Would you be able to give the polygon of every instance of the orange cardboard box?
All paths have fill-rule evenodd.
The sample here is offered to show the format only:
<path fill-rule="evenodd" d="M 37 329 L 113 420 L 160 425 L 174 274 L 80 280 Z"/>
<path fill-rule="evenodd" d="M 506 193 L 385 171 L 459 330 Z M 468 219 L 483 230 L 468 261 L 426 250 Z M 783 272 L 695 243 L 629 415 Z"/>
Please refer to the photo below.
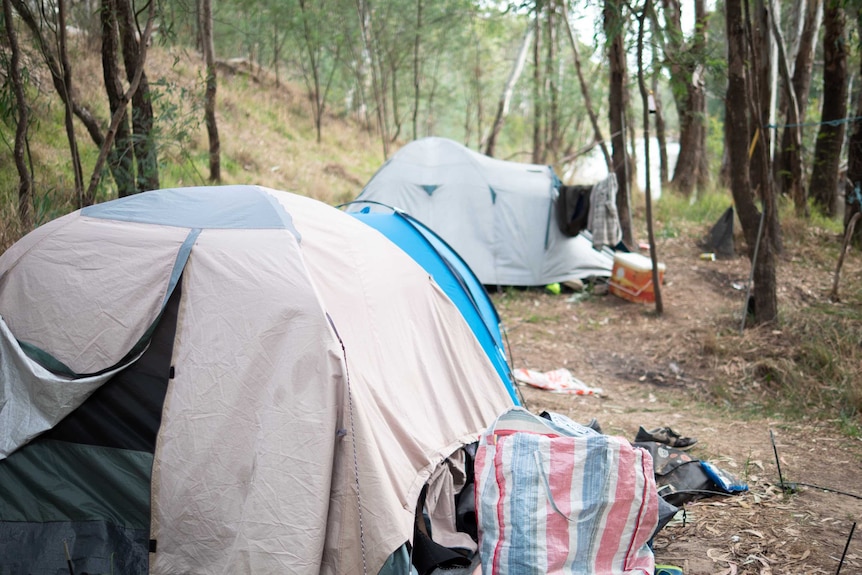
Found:
<path fill-rule="evenodd" d="M 619 252 L 614 255 L 614 263 L 611 277 L 609 281 L 609 291 L 613 294 L 629 301 L 641 303 L 650 303 L 655 301 L 655 297 L 652 279 L 652 263 L 650 258 L 640 254 Z M 660 284 L 664 281 L 665 264 L 658 262 L 658 274 Z"/>

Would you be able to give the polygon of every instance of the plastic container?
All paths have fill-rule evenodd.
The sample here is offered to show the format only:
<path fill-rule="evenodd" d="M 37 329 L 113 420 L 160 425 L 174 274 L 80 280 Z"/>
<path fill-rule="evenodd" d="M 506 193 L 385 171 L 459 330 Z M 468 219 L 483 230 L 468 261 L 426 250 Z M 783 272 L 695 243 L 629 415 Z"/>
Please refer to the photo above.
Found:
<path fill-rule="evenodd" d="M 629 301 L 641 303 L 651 303 L 655 301 L 652 277 L 652 263 L 650 258 L 640 254 L 619 252 L 614 255 L 614 263 L 611 277 L 609 281 L 609 291 L 613 294 Z M 660 284 L 664 281 L 665 264 L 658 262 L 658 274 Z"/>

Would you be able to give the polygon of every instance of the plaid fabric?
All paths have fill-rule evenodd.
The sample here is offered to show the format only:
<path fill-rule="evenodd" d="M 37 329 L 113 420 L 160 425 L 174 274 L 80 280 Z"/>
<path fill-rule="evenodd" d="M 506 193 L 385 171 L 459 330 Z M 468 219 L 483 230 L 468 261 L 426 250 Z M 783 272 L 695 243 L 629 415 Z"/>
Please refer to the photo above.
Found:
<path fill-rule="evenodd" d="M 588 228 L 592 234 L 594 248 L 599 250 L 605 246 L 615 247 L 622 240 L 622 232 L 616 202 L 618 185 L 615 173 L 610 173 L 605 179 L 593 185 L 590 197 L 590 208 L 588 220 Z"/>
<path fill-rule="evenodd" d="M 563 427 L 533 415 L 521 408 L 514 408 L 502 415 L 480 439 L 475 462 L 477 512 L 479 527 L 479 542 L 483 575 L 498 575 L 561 573 L 605 575 L 652 575 L 655 567 L 654 556 L 647 544 L 657 526 L 658 500 L 650 455 L 621 438 L 592 434 L 575 437 Z"/>

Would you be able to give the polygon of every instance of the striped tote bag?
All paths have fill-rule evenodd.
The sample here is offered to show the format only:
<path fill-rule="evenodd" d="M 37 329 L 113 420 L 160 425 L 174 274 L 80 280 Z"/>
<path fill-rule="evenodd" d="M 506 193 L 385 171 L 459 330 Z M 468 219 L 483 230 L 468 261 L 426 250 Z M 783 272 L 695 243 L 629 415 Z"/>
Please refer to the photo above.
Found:
<path fill-rule="evenodd" d="M 558 414 L 553 414 L 554 421 L 538 417 L 521 408 L 513 408 L 501 415 L 480 438 L 475 463 L 475 488 L 482 575 L 563 574 L 594 575 L 653 575 L 655 560 L 648 543 L 657 525 L 658 501 L 651 457 L 647 451 L 634 447 L 623 438 L 601 435 Z"/>

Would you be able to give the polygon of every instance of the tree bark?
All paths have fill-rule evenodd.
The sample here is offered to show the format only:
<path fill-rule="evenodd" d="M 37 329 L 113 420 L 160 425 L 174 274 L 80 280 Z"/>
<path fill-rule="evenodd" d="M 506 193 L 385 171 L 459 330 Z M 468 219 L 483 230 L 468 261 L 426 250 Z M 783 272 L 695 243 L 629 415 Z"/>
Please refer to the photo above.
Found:
<path fill-rule="evenodd" d="M 142 71 L 139 86 L 132 98 L 132 110 L 131 119 L 134 136 L 132 143 L 137 170 L 136 185 L 138 191 L 159 189 L 158 149 L 153 132 L 154 126 L 154 114 L 146 71 Z M 130 0 L 116 0 L 117 16 L 123 58 L 127 81 L 132 82 L 139 58 L 140 48 L 138 38 L 140 32 Z"/>
<path fill-rule="evenodd" d="M 669 179 L 669 161 L 667 151 L 667 141 L 666 128 L 663 110 L 663 100 L 659 92 L 659 86 L 658 82 L 661 75 L 661 66 L 658 51 L 653 48 L 653 71 L 651 79 L 651 84 L 653 100 L 655 109 L 655 130 L 659 153 L 659 166 L 660 184 L 662 192 L 668 187 Z"/>
<path fill-rule="evenodd" d="M 412 137 L 415 141 L 418 136 L 418 121 L 420 102 L 420 89 L 421 67 L 420 49 L 421 45 L 421 35 L 423 23 L 423 0 L 417 0 L 416 7 L 416 28 L 414 36 L 413 67 L 414 100 L 413 104 L 412 125 Z"/>
<path fill-rule="evenodd" d="M 41 27 L 27 4 L 24 0 L 10 0 L 13 6 L 34 37 L 39 50 L 50 72 L 52 83 L 64 106 L 69 105 L 74 115 L 83 123 L 95 145 L 101 147 L 104 137 L 99 122 L 87 108 L 76 101 L 73 95 L 67 95 L 63 83 L 63 76 L 58 58 L 43 35 Z"/>
<path fill-rule="evenodd" d="M 603 23 L 608 46 L 608 54 L 610 65 L 609 121 L 612 140 L 613 167 L 618 183 L 617 207 L 624 243 L 630 246 L 634 244 L 630 204 L 630 184 L 626 144 L 625 107 L 626 67 L 622 12 L 622 7 L 614 0 L 605 0 L 603 8 Z"/>
<path fill-rule="evenodd" d="M 537 164 L 544 163 L 544 156 L 543 122 L 545 115 L 543 102 L 542 79 L 542 61 L 541 57 L 542 39 L 541 14 L 543 10 L 543 0 L 537 0 L 535 4 L 534 23 L 535 29 L 533 49 L 533 127 L 532 150 L 532 163 Z"/>
<path fill-rule="evenodd" d="M 582 95 L 584 102 L 593 130 L 595 141 L 599 146 L 609 171 L 613 170 L 613 163 L 598 122 L 598 118 L 594 109 L 588 86 L 584 78 L 577 41 L 568 20 L 566 7 L 564 5 L 561 13 L 573 53 L 575 66 Z"/>
<path fill-rule="evenodd" d="M 87 205 L 93 201 L 85 204 L 88 200 L 83 193 L 83 177 L 81 164 L 73 122 L 73 113 L 70 105 L 72 90 L 72 73 L 66 47 L 66 0 L 58 0 L 58 16 L 57 29 L 58 47 L 62 77 L 63 92 L 67 96 L 63 99 L 66 103 L 65 110 L 65 125 L 70 148 L 70 152 L 75 184 L 75 194 L 80 206 Z"/>
<path fill-rule="evenodd" d="M 560 130 L 560 120 L 557 83 L 556 65 L 558 60 L 557 51 L 558 42 L 556 16 L 557 11 L 556 0 L 549 0 L 546 20 L 548 36 L 546 49 L 547 55 L 545 66 L 545 73 L 549 104 L 548 112 L 547 131 L 548 132 L 546 142 L 550 162 L 557 162 L 560 158 L 560 149 L 562 145 L 562 136 Z"/>
<path fill-rule="evenodd" d="M 527 26 L 519 52 L 509 76 L 506 85 L 499 101 L 498 106 L 493 125 L 483 142 L 485 155 L 493 157 L 497 137 L 502 127 L 503 122 L 508 113 L 511 100 L 515 86 L 523 70 L 532 40 L 534 29 L 532 25 Z"/>
<path fill-rule="evenodd" d="M 785 44 L 779 24 L 775 19 L 771 19 L 771 23 L 778 47 L 778 60 L 786 95 L 788 127 L 791 131 L 793 149 L 802 150 L 802 130 L 797 97 L 793 87 L 790 69 L 785 49 Z M 804 180 L 805 176 L 801 158 L 796 153 L 790 166 L 791 176 L 791 185 L 790 189 L 791 197 L 795 200 L 798 211 L 800 201 L 804 196 L 803 191 L 805 187 Z M 776 13 L 772 9 L 775 0 L 770 0 L 771 13 Z"/>
<path fill-rule="evenodd" d="M 848 143 L 848 163 L 845 187 L 844 226 L 844 232 L 849 241 L 856 245 L 862 245 L 862 226 L 858 226 L 855 231 L 851 231 L 850 224 L 853 216 L 862 212 L 862 122 L 857 121 L 852 124 L 853 128 Z M 855 113 L 856 118 L 862 116 L 862 89 L 857 92 L 857 99 Z M 861 27 L 862 25 L 862 9 L 857 15 Z M 860 61 L 860 76 L 862 76 L 862 61 Z M 835 292 L 837 293 L 837 277 L 836 284 Z"/>
<path fill-rule="evenodd" d="M 201 26 L 203 41 L 206 72 L 205 107 L 205 121 L 209 142 L 209 166 L 210 170 L 209 181 L 216 182 L 221 182 L 220 159 L 220 141 L 217 122 L 215 113 L 217 89 L 217 75 L 216 71 L 213 38 L 213 17 L 211 0 L 201 0 Z"/>
<path fill-rule="evenodd" d="M 821 123 L 817 138 L 809 194 L 819 208 L 829 217 L 833 217 L 836 212 L 839 161 L 844 137 L 845 124 L 841 121 L 846 116 L 847 88 L 847 54 L 846 19 L 844 10 L 840 3 L 830 0 L 825 2 L 824 15 L 824 45 L 823 98 L 821 114 Z"/>
<path fill-rule="evenodd" d="M 703 65 L 700 60 L 705 49 L 707 18 L 705 0 L 695 0 L 695 30 L 691 43 L 684 42 L 681 21 L 681 8 L 679 0 L 663 0 L 665 16 L 668 23 L 668 45 L 670 61 L 670 69 L 674 86 L 675 99 L 680 121 L 679 153 L 671 184 L 674 189 L 686 197 L 690 197 L 694 192 L 697 183 L 703 179 L 703 175 L 699 173 L 701 166 L 701 155 L 705 153 L 705 86 Z"/>
<path fill-rule="evenodd" d="M 799 37 L 794 66 L 792 84 L 796 95 L 800 122 L 805 123 L 807 114 L 809 90 L 811 82 L 813 65 L 823 8 L 822 0 L 807 0 L 802 31 Z M 803 149 L 795 147 L 793 143 L 794 137 L 793 128 L 785 127 L 781 136 L 781 142 L 776 159 L 776 179 L 780 193 L 784 193 L 795 188 L 800 194 L 793 197 L 797 215 L 808 217 L 808 188 L 804 183 L 796 182 L 793 175 L 793 165 L 797 163 L 804 165 Z M 800 127 L 800 139 L 804 133 L 804 127 Z"/>
<path fill-rule="evenodd" d="M 728 138 L 731 190 L 746 240 L 749 258 L 754 269 L 755 293 L 755 321 L 760 324 L 777 320 L 777 305 L 774 256 L 768 236 L 769 225 L 760 226 L 760 219 L 766 214 L 759 214 L 751 188 L 749 166 L 749 124 L 747 114 L 749 108 L 745 68 L 748 57 L 742 13 L 742 0 L 726 0 L 726 32 L 728 55 L 728 84 L 725 101 L 726 125 Z M 758 237 L 762 229 L 765 237 Z"/>
<path fill-rule="evenodd" d="M 103 76 L 110 109 L 112 116 L 129 104 L 124 99 L 123 85 L 120 75 L 117 59 L 120 50 L 119 45 L 116 0 L 103 0 L 100 13 L 102 32 L 102 58 Z M 134 152 L 132 146 L 132 137 L 125 109 L 122 118 L 117 127 L 112 149 L 110 153 L 111 162 L 118 166 L 114 174 L 118 197 L 125 197 L 136 193 L 135 180 Z M 95 196 L 88 196 L 85 200 L 86 206 L 95 202 Z"/>
<path fill-rule="evenodd" d="M 32 206 L 32 175 L 29 169 L 25 158 L 27 147 L 27 141 L 29 122 L 29 108 L 26 98 L 21 73 L 20 51 L 13 16 L 11 0 L 2 0 L 5 25 L 11 56 L 9 63 L 8 75 L 14 93 L 17 115 L 16 130 L 13 154 L 19 180 L 17 197 L 18 201 L 17 213 L 19 222 L 24 232 L 30 231 L 33 227 Z"/>
<path fill-rule="evenodd" d="M 661 286 L 659 279 L 658 261 L 655 243 L 652 215 L 652 206 L 650 154 L 650 114 L 649 96 L 646 86 L 643 70 L 643 45 L 644 27 L 646 16 L 650 9 L 650 0 L 645 0 L 643 11 L 639 19 L 637 47 L 637 74 L 642 103 L 645 170 L 645 202 L 648 237 L 650 248 L 652 279 L 655 301 L 655 308 L 658 315 L 663 314 L 663 302 Z"/>
<path fill-rule="evenodd" d="M 122 97 L 122 103 L 113 114 L 102 145 L 95 163 L 86 194 L 87 197 L 93 197 L 101 179 L 102 170 L 109 154 L 113 148 L 116 134 L 119 126 L 126 116 L 126 108 L 138 88 L 146 60 L 147 48 L 151 35 L 155 18 L 155 2 L 149 2 L 147 23 L 141 37 L 141 46 L 135 72 L 128 89 Z"/>
<path fill-rule="evenodd" d="M 372 11 L 369 4 L 371 0 L 355 0 L 364 49 L 370 63 L 372 75 L 372 87 L 376 108 L 376 117 L 383 147 L 384 158 L 388 158 L 390 146 L 388 123 L 388 116 L 385 91 L 382 81 L 379 59 L 374 32 L 372 25 Z"/>

